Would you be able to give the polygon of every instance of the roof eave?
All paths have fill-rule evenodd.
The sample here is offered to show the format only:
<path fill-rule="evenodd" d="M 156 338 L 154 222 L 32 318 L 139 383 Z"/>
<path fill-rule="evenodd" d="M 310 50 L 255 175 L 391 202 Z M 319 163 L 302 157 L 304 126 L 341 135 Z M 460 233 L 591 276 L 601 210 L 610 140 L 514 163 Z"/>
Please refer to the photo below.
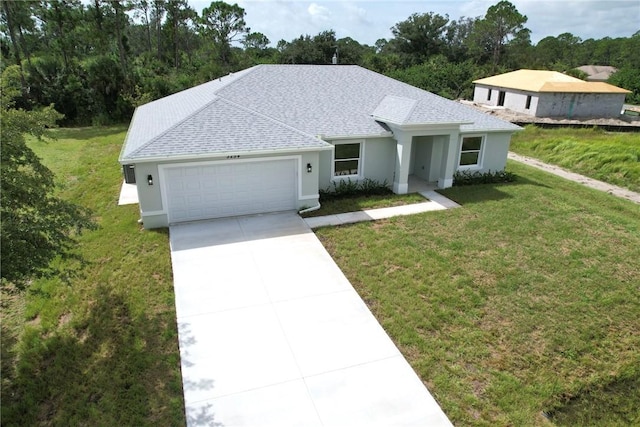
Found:
<path fill-rule="evenodd" d="M 267 155 L 292 154 L 303 152 L 307 152 L 328 151 L 333 149 L 332 144 L 326 143 L 323 145 L 312 147 L 289 148 L 260 150 L 225 151 L 195 154 L 156 156 L 129 158 L 120 158 L 119 163 L 123 165 L 127 164 L 144 163 L 153 163 L 167 161 L 201 160 L 204 158 L 215 158 L 231 156 L 244 156 Z"/>
<path fill-rule="evenodd" d="M 467 134 L 472 133 L 498 133 L 511 132 L 509 133 L 518 132 L 524 130 L 524 128 L 518 125 L 512 124 L 513 128 L 474 128 L 461 130 L 461 133 Z"/>
<path fill-rule="evenodd" d="M 377 120 L 383 122 L 389 126 L 389 127 L 404 131 L 411 131 L 428 130 L 428 131 L 444 129 L 453 129 L 458 128 L 463 125 L 467 125 L 475 123 L 473 121 L 460 121 L 448 122 L 426 123 L 396 123 L 389 121 L 385 121 L 385 119 L 377 117 L 373 118 Z"/>
<path fill-rule="evenodd" d="M 318 139 L 319 138 L 326 141 L 338 140 L 359 139 L 363 139 L 384 138 L 393 137 L 393 132 L 383 132 L 378 134 L 350 134 L 338 135 L 340 134 L 332 135 L 318 135 Z"/>

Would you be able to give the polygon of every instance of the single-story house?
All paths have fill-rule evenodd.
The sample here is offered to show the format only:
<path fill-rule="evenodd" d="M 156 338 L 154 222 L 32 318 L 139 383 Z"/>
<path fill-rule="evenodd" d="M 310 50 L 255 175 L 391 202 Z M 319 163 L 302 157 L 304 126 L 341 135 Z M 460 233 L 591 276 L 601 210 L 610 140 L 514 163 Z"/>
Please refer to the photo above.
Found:
<path fill-rule="evenodd" d="M 601 118 L 618 117 L 621 113 L 626 95 L 630 91 L 602 82 L 588 82 L 554 71 L 520 69 L 515 71 L 473 81 L 475 85 L 473 99 L 475 103 L 507 108 L 514 111 L 536 117 L 589 118 Z"/>
<path fill-rule="evenodd" d="M 172 223 L 212 218 L 316 207 L 319 203 L 319 191 L 341 180 L 387 182 L 397 194 L 409 192 L 409 177 L 435 183 L 441 188 L 451 187 L 456 170 L 495 171 L 504 169 L 511 136 L 519 127 L 455 102 L 357 66 L 335 65 L 258 65 L 137 107 L 133 117 L 119 158 L 128 182 L 136 182 L 141 216 L 146 228 L 164 227 Z"/>
<path fill-rule="evenodd" d="M 584 65 L 576 68 L 586 74 L 587 74 L 586 80 L 596 82 L 606 82 L 616 71 L 617 73 L 617 68 L 612 66 L 594 65 Z"/>

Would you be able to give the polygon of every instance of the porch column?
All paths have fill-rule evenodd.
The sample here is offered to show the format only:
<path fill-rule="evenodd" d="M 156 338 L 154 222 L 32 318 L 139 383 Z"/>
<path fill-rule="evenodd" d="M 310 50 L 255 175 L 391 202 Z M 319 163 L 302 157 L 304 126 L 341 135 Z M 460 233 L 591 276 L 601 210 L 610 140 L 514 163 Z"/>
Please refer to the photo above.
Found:
<path fill-rule="evenodd" d="M 394 193 L 399 194 L 406 194 L 408 191 L 408 181 L 412 142 L 412 136 L 406 134 L 402 132 L 396 132 L 396 138 L 397 142 L 396 146 L 397 152 L 393 186 Z"/>
<path fill-rule="evenodd" d="M 440 174 L 438 180 L 438 188 L 450 188 L 453 184 L 453 175 L 457 169 L 458 163 L 458 155 L 459 133 L 457 131 L 449 134 L 448 140 L 444 145 L 442 156 L 442 161 L 440 169 Z"/>

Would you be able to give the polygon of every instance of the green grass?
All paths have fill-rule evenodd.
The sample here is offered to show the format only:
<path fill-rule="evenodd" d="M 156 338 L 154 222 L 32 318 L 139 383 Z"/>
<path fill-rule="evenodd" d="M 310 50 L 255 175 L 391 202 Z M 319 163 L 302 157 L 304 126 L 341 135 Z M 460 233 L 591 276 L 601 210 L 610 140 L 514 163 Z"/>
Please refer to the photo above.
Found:
<path fill-rule="evenodd" d="M 367 196 L 347 197 L 328 200 L 320 200 L 321 204 L 321 208 L 301 215 L 304 217 L 312 217 L 365 210 L 378 208 L 398 206 L 425 202 L 428 200 L 419 194 L 415 193 L 414 194 L 396 195 L 375 195 Z"/>
<path fill-rule="evenodd" d="M 511 150 L 519 154 L 536 158 L 541 160 L 599 180 L 640 192 L 640 133 L 614 133 L 596 129 L 544 129 L 533 126 L 527 126 L 523 132 L 518 132 L 512 137 Z"/>
<path fill-rule="evenodd" d="M 70 262 L 64 266 L 76 271 L 66 283 L 58 278 L 36 280 L 24 295 L 3 295 L 2 322 L 2 425 L 185 425 L 173 288 L 167 231 L 143 231 L 136 221 L 139 217 L 137 205 L 117 206 L 122 176 L 117 160 L 126 130 L 125 126 L 110 127 L 56 130 L 59 140 L 47 143 L 31 141 L 30 145 L 56 174 L 61 196 L 92 209 L 101 228 L 80 237 L 78 250 L 85 260 L 82 264 Z"/>
<path fill-rule="evenodd" d="M 454 187 L 443 194 L 462 204 L 463 208 L 316 230 L 318 236 L 455 425 L 476 426 L 512 425 L 516 426 L 549 425 L 545 412 L 561 425 L 638 425 L 640 421 L 640 396 L 637 392 L 640 358 L 640 206 L 513 162 L 507 168 L 519 176 L 517 183 Z M 597 423 L 583 423 L 586 418 Z"/>
<path fill-rule="evenodd" d="M 462 204 L 464 208 L 318 230 L 319 237 L 456 425 L 548 425 L 544 412 L 558 425 L 626 425 L 640 423 L 639 371 L 640 355 L 640 206 L 511 162 L 508 168 L 520 177 L 516 183 L 451 188 L 444 193 Z M 168 238 L 166 231 L 143 231 L 137 223 L 138 206 L 116 206 L 122 178 L 117 159 L 126 128 L 58 129 L 59 140 L 48 144 L 33 141 L 31 145 L 57 174 L 62 196 L 93 209 L 101 228 L 81 236 L 78 249 L 86 262 L 65 264 L 77 271 L 67 283 L 55 278 L 35 281 L 28 293 L 2 297 L 2 425 L 185 425 Z"/>

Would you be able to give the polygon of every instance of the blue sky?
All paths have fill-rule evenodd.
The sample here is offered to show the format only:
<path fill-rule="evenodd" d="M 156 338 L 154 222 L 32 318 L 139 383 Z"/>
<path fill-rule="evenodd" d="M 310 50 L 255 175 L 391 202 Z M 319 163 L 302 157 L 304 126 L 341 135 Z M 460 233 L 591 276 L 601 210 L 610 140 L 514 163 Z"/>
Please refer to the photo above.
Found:
<path fill-rule="evenodd" d="M 351 37 L 361 43 L 373 45 L 378 38 L 392 38 L 390 29 L 394 24 L 406 19 L 413 13 L 434 12 L 443 15 L 448 14 L 450 19 L 457 19 L 462 16 L 471 17 L 482 16 L 491 5 L 495 4 L 500 0 L 392 1 L 386 0 L 350 1 L 254 0 L 227 0 L 230 4 L 235 2 L 245 9 L 247 23 L 251 30 L 264 33 L 274 46 L 281 39 L 289 41 L 303 34 L 315 35 L 322 31 L 331 29 L 335 30 L 338 38 Z M 629 37 L 640 29 L 640 0 L 511 0 L 520 13 L 528 17 L 527 27 L 532 31 L 532 39 L 534 43 L 547 36 L 556 36 L 567 31 L 583 39 L 610 37 Z M 199 12 L 212 2 L 205 0 L 189 0 L 189 4 Z"/>

